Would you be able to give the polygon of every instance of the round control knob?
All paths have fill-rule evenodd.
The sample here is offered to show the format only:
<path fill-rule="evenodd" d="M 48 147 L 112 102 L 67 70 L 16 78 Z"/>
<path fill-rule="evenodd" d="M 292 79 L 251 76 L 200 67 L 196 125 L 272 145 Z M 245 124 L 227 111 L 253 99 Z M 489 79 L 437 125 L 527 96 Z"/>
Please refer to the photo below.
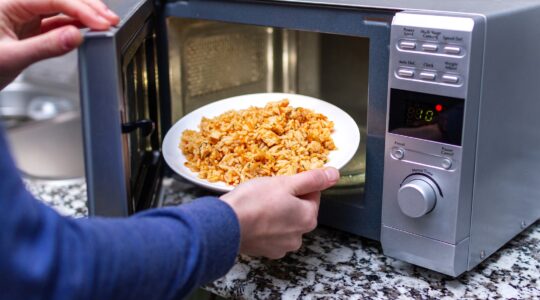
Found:
<path fill-rule="evenodd" d="M 402 212 L 406 215 L 413 218 L 418 218 L 423 216 L 430 212 L 435 206 L 437 197 L 434 186 L 435 184 L 428 178 L 415 178 L 402 185 L 398 192 L 398 203 Z"/>

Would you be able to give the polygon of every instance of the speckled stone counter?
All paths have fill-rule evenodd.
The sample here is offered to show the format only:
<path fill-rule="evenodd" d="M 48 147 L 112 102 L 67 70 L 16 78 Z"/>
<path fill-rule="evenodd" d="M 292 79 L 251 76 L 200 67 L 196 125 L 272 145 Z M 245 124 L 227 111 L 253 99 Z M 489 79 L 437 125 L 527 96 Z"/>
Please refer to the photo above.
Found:
<path fill-rule="evenodd" d="M 226 297 L 245 299 L 444 299 L 540 299 L 540 222 L 537 222 L 473 270 L 457 278 L 453 278 L 383 256 L 379 243 L 327 228 L 320 228 L 305 236 L 303 247 L 297 252 L 275 261 L 245 256 L 239 256 L 235 265 L 228 274 L 205 288 L 213 293 Z M 86 190 L 84 182 L 73 182 L 62 185 L 27 181 L 28 188 L 35 195 L 67 215 L 82 216 L 86 215 Z M 178 180 L 167 179 L 164 183 L 162 205 L 173 205 L 191 200 L 208 192 L 192 187 L 188 184 Z"/>
<path fill-rule="evenodd" d="M 76 218 L 88 216 L 87 200 L 86 187 L 86 183 L 84 179 L 74 179 L 76 180 L 56 181 L 26 180 L 25 181 L 27 188 L 32 194 L 58 211 L 62 215 L 75 217 Z"/>

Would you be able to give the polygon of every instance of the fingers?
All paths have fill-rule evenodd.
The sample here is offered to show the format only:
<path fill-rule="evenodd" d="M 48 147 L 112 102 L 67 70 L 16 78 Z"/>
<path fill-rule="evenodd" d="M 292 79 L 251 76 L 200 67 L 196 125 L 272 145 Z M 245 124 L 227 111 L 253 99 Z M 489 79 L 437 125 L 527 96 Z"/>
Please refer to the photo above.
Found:
<path fill-rule="evenodd" d="M 62 13 L 76 19 L 80 20 L 82 24 L 96 30 L 105 30 L 118 23 L 119 19 L 116 15 L 112 14 L 101 1 L 95 0 L 27 0 L 25 1 L 19 1 L 15 12 L 25 21 L 39 15 Z"/>
<path fill-rule="evenodd" d="M 73 26 L 66 26 L 66 27 L 55 29 L 37 36 L 14 42 L 11 49 L 13 54 L 12 61 L 16 61 L 19 65 L 15 67 L 21 68 L 21 69 L 37 61 L 65 54 L 77 47 L 82 43 L 82 37 L 79 30 Z"/>
<path fill-rule="evenodd" d="M 41 25 L 41 32 L 44 33 L 52 30 L 58 28 L 63 27 L 68 25 L 72 25 L 78 28 L 81 28 L 85 26 L 80 22 L 80 21 L 68 16 L 65 16 L 61 15 L 63 16 L 58 16 L 52 17 L 45 19 L 42 20 Z"/>
<path fill-rule="evenodd" d="M 268 256 L 270 258 L 278 259 L 284 257 L 288 252 L 292 252 L 297 251 L 301 248 L 303 240 L 302 239 L 302 235 L 298 234 L 296 234 L 288 237 L 287 238 L 278 240 L 273 242 L 274 250 L 274 257 Z"/>
<path fill-rule="evenodd" d="M 302 239 L 302 235 L 296 234 L 295 235 L 291 235 L 284 238 L 274 239 L 268 240 L 266 244 L 268 247 L 261 250 L 259 255 L 266 257 L 270 259 L 280 259 L 284 257 L 288 253 L 297 251 L 301 248 L 303 240 Z"/>
<path fill-rule="evenodd" d="M 100 0 L 83 0 L 83 2 L 84 2 L 98 12 L 113 25 L 117 25 L 120 20 L 120 18 L 113 12 Z"/>
<path fill-rule="evenodd" d="M 321 192 L 319 191 L 317 191 L 301 196 L 298 197 L 305 200 L 309 200 L 309 202 L 316 203 L 314 204 L 319 205 L 321 196 Z"/>
<path fill-rule="evenodd" d="M 301 173 L 288 177 L 285 182 L 288 186 L 292 194 L 298 196 L 309 194 L 313 192 L 325 190 L 335 184 L 339 179 L 339 171 L 334 168 L 327 168 L 321 169 L 312 170 Z"/>
<path fill-rule="evenodd" d="M 300 198 L 309 201 L 301 201 L 302 206 L 303 206 L 301 210 L 298 210 L 298 216 L 301 233 L 305 233 L 313 231 L 317 227 L 318 215 L 320 203 L 320 199 L 321 193 L 319 192 L 314 192 L 303 196 Z"/>

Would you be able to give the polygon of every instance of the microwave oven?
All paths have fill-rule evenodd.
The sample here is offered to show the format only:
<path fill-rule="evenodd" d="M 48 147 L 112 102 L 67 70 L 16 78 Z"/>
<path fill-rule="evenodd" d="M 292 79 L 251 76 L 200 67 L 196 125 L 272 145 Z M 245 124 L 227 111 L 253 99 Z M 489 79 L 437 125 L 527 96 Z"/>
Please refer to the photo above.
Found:
<path fill-rule="evenodd" d="M 319 223 L 379 241 L 386 255 L 453 276 L 471 269 L 540 217 L 540 75 L 540 40 L 534 35 L 540 26 L 540 1 L 479 1 L 315 0 L 294 1 L 146 0 L 111 0 L 105 2 L 122 17 L 121 23 L 107 32 L 86 32 L 79 56 L 85 160 L 90 213 L 94 215 L 124 216 L 158 205 L 162 177 L 172 175 L 165 165 L 160 150 L 162 137 L 175 121 L 198 107 L 227 97 L 260 92 L 280 92 L 304 94 L 329 101 L 349 113 L 360 128 L 362 142 L 352 161 L 341 170 L 341 178 L 337 186 L 323 193 Z"/>

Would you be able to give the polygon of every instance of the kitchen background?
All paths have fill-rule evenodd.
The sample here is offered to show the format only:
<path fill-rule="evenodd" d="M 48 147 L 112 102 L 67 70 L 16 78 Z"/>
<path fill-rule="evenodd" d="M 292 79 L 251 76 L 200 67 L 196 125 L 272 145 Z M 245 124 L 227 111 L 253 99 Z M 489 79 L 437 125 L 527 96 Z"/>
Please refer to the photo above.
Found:
<path fill-rule="evenodd" d="M 84 164 L 82 144 L 78 80 L 77 52 L 75 51 L 62 57 L 46 60 L 28 67 L 13 83 L 0 92 L 0 115 L 7 130 L 13 154 L 21 171 L 26 178 L 45 180 L 82 180 L 84 176 Z"/>

